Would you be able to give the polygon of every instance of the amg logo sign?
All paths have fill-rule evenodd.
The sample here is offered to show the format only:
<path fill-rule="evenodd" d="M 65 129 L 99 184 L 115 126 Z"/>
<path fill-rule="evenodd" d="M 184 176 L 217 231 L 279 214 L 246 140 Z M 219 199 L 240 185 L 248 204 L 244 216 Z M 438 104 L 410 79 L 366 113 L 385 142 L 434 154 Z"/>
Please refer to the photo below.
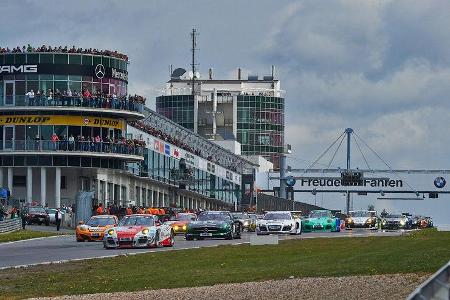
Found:
<path fill-rule="evenodd" d="M 3 66 L 0 66 L 0 74 L 5 74 L 24 73 L 37 73 L 38 69 L 38 66 L 36 65 L 21 65 L 17 66 L 11 65 L 7 65 Z"/>

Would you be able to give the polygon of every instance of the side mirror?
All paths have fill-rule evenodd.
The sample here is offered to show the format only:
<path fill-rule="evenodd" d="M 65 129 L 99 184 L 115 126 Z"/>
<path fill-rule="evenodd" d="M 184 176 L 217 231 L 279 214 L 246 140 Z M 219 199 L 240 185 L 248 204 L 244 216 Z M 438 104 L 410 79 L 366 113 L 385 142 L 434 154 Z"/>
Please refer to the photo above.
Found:
<path fill-rule="evenodd" d="M 78 224 L 81 225 L 85 224 L 84 223 L 84 221 L 80 220 Z"/>

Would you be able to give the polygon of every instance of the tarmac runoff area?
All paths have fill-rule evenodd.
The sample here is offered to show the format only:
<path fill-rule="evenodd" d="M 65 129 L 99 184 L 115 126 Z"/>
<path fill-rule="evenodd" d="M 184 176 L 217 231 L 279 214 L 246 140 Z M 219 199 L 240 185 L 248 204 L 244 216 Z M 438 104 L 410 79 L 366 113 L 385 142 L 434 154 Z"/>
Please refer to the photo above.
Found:
<path fill-rule="evenodd" d="M 316 278 L 295 278 L 275 281 L 251 282 L 236 284 L 225 284 L 210 286 L 190 288 L 166 289 L 133 292 L 94 294 L 57 297 L 52 299 L 78 299 L 87 300 L 94 299 L 98 300 L 107 299 L 115 300 L 124 299 L 179 299 L 183 300 L 222 299 L 256 299 L 260 300 L 285 299 L 363 299 L 367 300 L 376 299 L 405 299 L 421 283 L 431 274 L 392 274 L 390 275 L 356 276 Z M 45 298 L 33 298 L 37 299 L 47 299 Z"/>
<path fill-rule="evenodd" d="M 0 269 L 26 267 L 36 265 L 45 265 L 73 261 L 100 258 L 112 257 L 124 255 L 135 255 L 148 252 L 169 251 L 198 248 L 203 247 L 213 247 L 221 245 L 237 245 L 250 242 L 250 237 L 256 233 L 243 233 L 242 238 L 233 240 L 214 239 L 186 241 L 183 236 L 175 236 L 175 247 L 168 248 L 146 249 L 126 249 L 108 250 L 104 249 L 101 242 L 87 242 L 81 243 L 75 242 L 75 235 L 68 235 L 5 243 L 0 243 Z M 387 232 L 363 230 L 354 230 L 350 231 L 342 231 L 338 233 L 323 232 L 307 233 L 297 236 L 280 236 L 280 240 L 285 239 L 333 238 L 376 236 L 397 236 L 404 233 L 401 231 Z M 43 226 L 39 230 L 45 230 Z"/>

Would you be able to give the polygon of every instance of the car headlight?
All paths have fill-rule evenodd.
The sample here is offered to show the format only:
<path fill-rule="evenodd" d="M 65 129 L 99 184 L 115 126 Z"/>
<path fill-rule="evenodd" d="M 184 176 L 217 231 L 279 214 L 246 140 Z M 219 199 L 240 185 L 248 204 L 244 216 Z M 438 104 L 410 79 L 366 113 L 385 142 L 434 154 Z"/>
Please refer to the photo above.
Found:
<path fill-rule="evenodd" d="M 142 231 L 142 235 L 143 234 L 145 235 L 149 233 L 149 229 L 148 228 L 144 228 Z"/>
<path fill-rule="evenodd" d="M 353 223 L 353 219 L 352 218 L 348 218 L 348 220 L 346 220 L 350 223 Z"/>
<path fill-rule="evenodd" d="M 332 223 L 332 220 L 330 219 L 327 220 L 328 223 Z"/>
<path fill-rule="evenodd" d="M 185 225 L 183 225 L 182 229 L 185 230 L 187 229 L 187 226 Z"/>
<path fill-rule="evenodd" d="M 401 221 L 400 219 L 400 225 L 402 225 L 402 226 L 406 224 L 406 222 L 403 218 Z"/>
<path fill-rule="evenodd" d="M 386 220 L 383 220 L 382 223 L 384 226 L 386 224 Z"/>
<path fill-rule="evenodd" d="M 175 231 L 179 230 L 179 226 L 177 224 L 175 227 L 174 225 L 174 230 L 177 230 Z"/>
<path fill-rule="evenodd" d="M 231 226 L 227 223 L 225 223 L 224 225 L 223 223 L 223 228 L 228 228 Z"/>
<path fill-rule="evenodd" d="M 114 233 L 114 229 L 110 229 L 107 231 L 108 235 L 113 235 Z"/>
<path fill-rule="evenodd" d="M 248 220 L 247 222 L 246 220 L 244 223 L 244 226 L 248 226 L 249 224 Z"/>

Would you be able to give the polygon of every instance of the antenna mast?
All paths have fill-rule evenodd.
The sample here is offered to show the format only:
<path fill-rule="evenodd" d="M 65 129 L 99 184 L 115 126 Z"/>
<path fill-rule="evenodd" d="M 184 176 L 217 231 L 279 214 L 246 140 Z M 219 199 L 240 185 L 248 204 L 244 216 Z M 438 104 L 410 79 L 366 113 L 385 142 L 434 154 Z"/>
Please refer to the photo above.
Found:
<path fill-rule="evenodd" d="M 196 49 L 197 51 L 196 45 L 197 47 L 197 36 L 198 34 L 196 29 L 194 28 L 193 27 L 191 35 L 192 41 L 192 50 L 191 48 L 192 54 L 192 61 L 191 65 L 192 71 L 192 83 L 191 81 L 192 87 L 192 94 L 194 97 L 195 93 L 195 86 L 196 70 L 195 55 Z"/>

